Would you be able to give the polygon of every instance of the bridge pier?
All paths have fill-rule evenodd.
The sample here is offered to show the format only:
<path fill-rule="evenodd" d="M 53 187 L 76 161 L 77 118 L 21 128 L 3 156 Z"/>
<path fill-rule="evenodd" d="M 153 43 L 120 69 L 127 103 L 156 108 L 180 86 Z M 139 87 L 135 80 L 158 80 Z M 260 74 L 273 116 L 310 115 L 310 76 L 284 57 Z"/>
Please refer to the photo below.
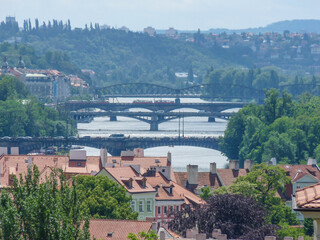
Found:
<path fill-rule="evenodd" d="M 159 126 L 158 122 L 154 121 L 153 120 L 150 124 L 150 131 L 158 131 L 158 124 Z"/>
<path fill-rule="evenodd" d="M 110 116 L 110 121 L 117 121 L 117 116 Z"/>
<path fill-rule="evenodd" d="M 208 122 L 216 122 L 216 121 L 214 117 L 208 117 Z"/>

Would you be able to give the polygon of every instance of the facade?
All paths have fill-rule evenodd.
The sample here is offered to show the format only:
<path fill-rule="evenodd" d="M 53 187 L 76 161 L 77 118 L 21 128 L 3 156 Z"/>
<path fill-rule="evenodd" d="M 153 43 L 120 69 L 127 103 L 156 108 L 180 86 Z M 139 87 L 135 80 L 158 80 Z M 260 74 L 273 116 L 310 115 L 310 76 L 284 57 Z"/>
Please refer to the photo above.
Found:
<path fill-rule="evenodd" d="M 156 32 L 155 28 L 154 28 L 150 26 L 149 26 L 145 28 L 144 29 L 144 33 L 146 33 L 150 36 L 152 37 L 155 36 Z"/>
<path fill-rule="evenodd" d="M 52 84 L 51 79 L 47 75 L 36 73 L 26 73 L 22 79 L 22 80 L 25 84 L 29 90 L 31 94 L 35 96 L 41 100 L 44 100 L 48 98 L 52 98 Z"/>
<path fill-rule="evenodd" d="M 132 201 L 131 206 L 134 212 L 138 212 L 138 220 L 145 220 L 148 218 L 155 218 L 155 200 L 156 190 L 148 183 L 146 178 L 142 176 L 131 166 L 127 166 L 127 167 L 105 168 L 100 171 L 97 175 L 107 176 L 111 180 L 116 182 L 126 188 L 128 194 L 132 196 Z"/>

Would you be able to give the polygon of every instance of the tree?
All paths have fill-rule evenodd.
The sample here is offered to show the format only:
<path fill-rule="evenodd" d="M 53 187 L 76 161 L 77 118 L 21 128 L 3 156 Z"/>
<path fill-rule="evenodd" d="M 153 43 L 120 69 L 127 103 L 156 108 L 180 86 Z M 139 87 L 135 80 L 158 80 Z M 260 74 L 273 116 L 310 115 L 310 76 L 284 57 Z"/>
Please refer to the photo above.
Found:
<path fill-rule="evenodd" d="M 82 208 L 79 200 L 74 181 L 73 180 L 71 188 L 62 171 L 52 169 L 51 174 L 44 179 L 40 177 L 40 173 L 37 167 L 33 165 L 33 168 L 28 168 L 28 172 L 24 179 L 21 175 L 19 180 L 14 176 L 12 188 L 2 191 L 0 197 L 0 205 L 1 231 L 0 239 L 23 239 L 28 240 L 57 239 L 74 239 L 83 240 L 90 239 L 88 218 L 86 216 L 86 210 Z"/>
<path fill-rule="evenodd" d="M 258 203 L 252 198 L 237 194 L 222 194 L 220 195 L 214 195 L 207 201 L 209 205 L 202 206 L 195 209 L 187 206 L 177 213 L 173 220 L 169 224 L 169 228 L 185 236 L 186 230 L 197 226 L 200 233 L 206 233 L 207 237 L 211 236 L 214 227 L 220 229 L 223 234 L 227 234 L 228 238 L 233 239 L 243 238 L 246 239 L 264 239 L 265 234 L 274 235 L 277 227 L 269 224 L 265 221 L 266 214 L 262 205 Z"/>
<path fill-rule="evenodd" d="M 148 233 L 144 231 L 138 233 L 138 236 L 134 235 L 136 234 L 130 233 L 129 234 L 127 238 L 130 240 L 157 240 L 159 239 L 156 233 L 152 230 L 151 229 Z"/>
<path fill-rule="evenodd" d="M 210 196 L 211 198 L 212 194 L 210 187 L 202 187 L 201 190 L 202 193 L 200 195 L 201 198 L 205 200 L 209 199 Z"/>
<path fill-rule="evenodd" d="M 83 206 L 83 208 L 87 208 L 91 216 L 95 218 L 122 219 L 131 219 L 136 220 L 138 216 L 138 213 L 132 211 L 130 204 L 132 199 L 127 194 L 126 189 L 116 183 L 105 176 L 86 176 L 80 175 L 75 178 L 78 194 Z"/>

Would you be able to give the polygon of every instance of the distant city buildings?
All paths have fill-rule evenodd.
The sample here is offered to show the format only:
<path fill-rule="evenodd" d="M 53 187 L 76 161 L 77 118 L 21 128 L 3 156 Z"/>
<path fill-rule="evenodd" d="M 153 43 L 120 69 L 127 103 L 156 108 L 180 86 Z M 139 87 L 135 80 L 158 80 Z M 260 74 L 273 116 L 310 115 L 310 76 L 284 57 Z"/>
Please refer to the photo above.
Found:
<path fill-rule="evenodd" d="M 1 67 L 1 74 L 11 75 L 22 81 L 26 86 L 29 90 L 32 95 L 43 101 L 47 101 L 50 100 L 54 102 L 62 102 L 71 96 L 71 90 L 70 88 L 71 84 L 70 77 L 56 70 L 27 69 L 21 57 L 20 57 L 16 67 L 10 67 L 7 61 L 7 57 L 4 57 Z M 81 86 L 87 85 L 84 82 Z"/>
<path fill-rule="evenodd" d="M 156 32 L 155 28 L 154 28 L 150 26 L 149 26 L 145 28 L 144 29 L 144 33 L 146 33 L 150 36 L 152 37 L 155 36 Z"/>
<path fill-rule="evenodd" d="M 169 29 L 165 31 L 165 35 L 168 37 L 173 38 L 175 38 L 178 34 L 177 30 L 172 27 L 169 28 Z"/>

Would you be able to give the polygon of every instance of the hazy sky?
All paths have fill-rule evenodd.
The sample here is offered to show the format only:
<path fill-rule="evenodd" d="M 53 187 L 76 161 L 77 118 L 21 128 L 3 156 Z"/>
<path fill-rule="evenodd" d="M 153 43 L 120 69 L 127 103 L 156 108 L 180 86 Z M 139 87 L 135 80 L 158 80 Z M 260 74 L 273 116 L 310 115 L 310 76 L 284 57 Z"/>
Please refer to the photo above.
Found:
<path fill-rule="evenodd" d="M 8 15 L 15 16 L 19 23 L 22 23 L 23 19 L 31 18 L 32 22 L 37 17 L 40 22 L 55 18 L 56 19 L 65 21 L 70 18 L 72 27 L 82 27 L 87 23 L 96 23 L 105 24 L 116 27 L 126 26 L 133 30 L 141 30 L 147 26 L 152 26 L 158 29 L 166 29 L 173 26 L 177 29 L 191 30 L 198 29 L 206 30 L 212 28 L 225 28 L 234 29 L 264 26 L 271 23 L 282 20 L 303 19 L 320 19 L 320 0 L 0 0 L 1 5 L 0 10 L 1 22 Z"/>

